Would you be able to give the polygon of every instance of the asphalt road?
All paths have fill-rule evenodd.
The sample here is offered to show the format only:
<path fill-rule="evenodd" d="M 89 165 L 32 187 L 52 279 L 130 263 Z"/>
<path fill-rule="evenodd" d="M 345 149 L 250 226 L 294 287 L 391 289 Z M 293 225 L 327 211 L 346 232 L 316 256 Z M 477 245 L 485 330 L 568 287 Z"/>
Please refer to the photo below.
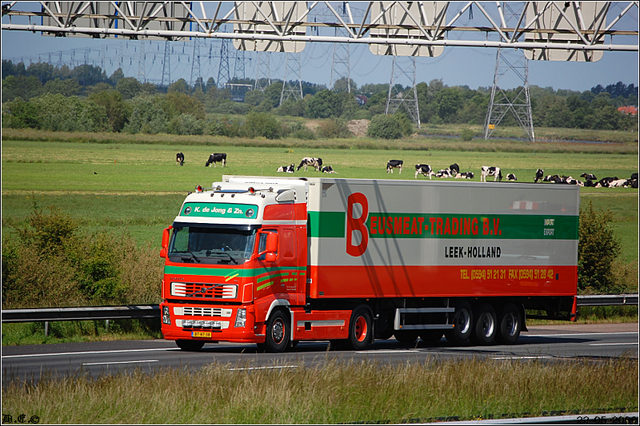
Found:
<path fill-rule="evenodd" d="M 323 363 L 328 359 L 335 359 L 343 362 L 369 360 L 385 363 L 395 363 L 411 361 L 423 362 L 432 359 L 463 359 L 472 357 L 499 360 L 545 360 L 549 362 L 572 359 L 589 359 L 598 360 L 626 356 L 638 359 L 638 324 L 609 324 L 589 325 L 568 324 L 549 326 L 531 326 L 528 332 L 523 332 L 517 344 L 506 346 L 454 346 L 444 339 L 437 344 L 427 344 L 421 341 L 411 346 L 403 345 L 395 340 L 377 341 L 365 351 L 328 351 L 328 342 L 301 342 L 293 349 L 282 354 L 259 353 L 255 345 L 247 344 L 206 344 L 200 352 L 187 352 L 179 350 L 173 341 L 154 340 L 97 342 L 3 347 L 2 354 L 3 386 L 15 378 L 38 381 L 43 375 L 62 376 L 81 374 L 89 374 L 95 377 L 101 374 L 140 369 L 151 372 L 162 367 L 197 369 L 214 362 L 228 364 L 231 369 L 244 369 L 296 368 L 301 365 L 312 366 Z"/>

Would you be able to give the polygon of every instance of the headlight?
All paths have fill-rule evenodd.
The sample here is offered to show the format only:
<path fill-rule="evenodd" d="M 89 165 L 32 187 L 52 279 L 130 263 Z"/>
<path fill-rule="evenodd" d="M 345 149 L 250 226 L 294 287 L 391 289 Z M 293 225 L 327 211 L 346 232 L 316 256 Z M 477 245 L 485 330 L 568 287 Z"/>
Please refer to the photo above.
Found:
<path fill-rule="evenodd" d="M 235 323 L 235 327 L 243 328 L 245 327 L 246 319 L 246 309 L 238 309 Z"/>
<path fill-rule="evenodd" d="M 170 315 L 170 311 L 168 306 L 163 306 L 163 313 L 162 322 L 169 325 L 171 324 Z"/>

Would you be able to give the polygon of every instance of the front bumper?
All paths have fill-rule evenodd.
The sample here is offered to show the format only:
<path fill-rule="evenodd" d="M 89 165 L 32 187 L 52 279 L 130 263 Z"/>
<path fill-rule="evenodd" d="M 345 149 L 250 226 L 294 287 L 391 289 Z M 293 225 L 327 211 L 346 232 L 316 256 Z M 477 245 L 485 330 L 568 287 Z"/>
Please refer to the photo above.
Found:
<path fill-rule="evenodd" d="M 253 305 L 213 305 L 191 304 L 177 304 L 164 301 L 160 306 L 162 317 L 162 333 L 165 339 L 172 340 L 226 341 L 240 343 L 264 343 L 264 335 L 256 335 L 257 331 Z M 245 309 L 244 321 L 238 321 L 241 309 Z"/>

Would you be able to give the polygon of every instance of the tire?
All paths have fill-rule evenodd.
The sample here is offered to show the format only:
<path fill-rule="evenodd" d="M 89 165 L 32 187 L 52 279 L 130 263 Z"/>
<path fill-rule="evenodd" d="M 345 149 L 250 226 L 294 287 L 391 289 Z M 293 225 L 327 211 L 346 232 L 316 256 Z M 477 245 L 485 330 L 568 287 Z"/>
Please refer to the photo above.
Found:
<path fill-rule="evenodd" d="M 478 305 L 474 311 L 475 317 L 473 332 L 471 336 L 471 341 L 477 345 L 489 345 L 494 343 L 497 333 L 498 327 L 496 315 L 494 308 L 489 303 L 484 303 L 479 305 Z"/>
<path fill-rule="evenodd" d="M 416 330 L 394 330 L 394 336 L 396 340 L 403 344 L 413 344 L 417 340 L 419 336 L 419 332 Z"/>
<path fill-rule="evenodd" d="M 277 353 L 285 351 L 289 344 L 291 332 L 290 327 L 290 322 L 287 315 L 281 310 L 279 309 L 273 312 L 267 323 L 265 342 L 265 351 Z"/>
<path fill-rule="evenodd" d="M 176 343 L 179 348 L 184 351 L 198 351 L 203 347 L 205 342 L 204 341 L 190 340 L 176 340 Z"/>
<path fill-rule="evenodd" d="M 522 319 L 520 311 L 514 303 L 509 303 L 502 308 L 498 317 L 498 332 L 496 337 L 496 341 L 501 344 L 506 344 L 511 345 L 516 343 L 519 338 L 520 333 L 522 329 Z"/>
<path fill-rule="evenodd" d="M 445 332 L 445 336 L 449 342 L 456 344 L 464 344 L 469 340 L 473 332 L 473 321 L 474 315 L 471 306 L 468 302 L 463 301 L 456 304 L 454 316 L 453 320 L 454 328 Z"/>
<path fill-rule="evenodd" d="M 369 343 L 373 342 L 373 320 L 370 311 L 364 307 L 358 307 L 353 312 L 351 316 L 349 330 L 349 335 L 348 340 L 351 347 L 355 350 L 365 350 Z"/>
<path fill-rule="evenodd" d="M 432 343 L 434 344 L 440 342 L 443 336 L 444 332 L 441 330 L 424 330 L 420 332 L 420 337 L 424 342 L 428 343 Z"/>

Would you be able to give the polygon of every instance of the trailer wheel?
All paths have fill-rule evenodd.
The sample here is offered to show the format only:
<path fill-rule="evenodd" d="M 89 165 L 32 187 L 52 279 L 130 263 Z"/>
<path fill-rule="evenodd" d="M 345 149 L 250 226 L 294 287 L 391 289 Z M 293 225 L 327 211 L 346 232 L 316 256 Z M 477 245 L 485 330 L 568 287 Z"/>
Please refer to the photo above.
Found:
<path fill-rule="evenodd" d="M 503 307 L 498 317 L 498 332 L 496 338 L 497 341 L 502 344 L 514 344 L 518 340 L 522 327 L 521 315 L 519 310 L 513 303 L 509 303 Z"/>
<path fill-rule="evenodd" d="M 289 344 L 290 336 L 290 324 L 286 314 L 281 310 L 275 310 L 272 314 L 267 323 L 267 326 L 265 342 L 265 349 L 269 352 L 283 352 Z"/>
<path fill-rule="evenodd" d="M 481 345 L 489 345 L 493 343 L 496 337 L 497 331 L 497 320 L 494 308 L 489 303 L 484 303 L 477 306 L 474 313 L 476 318 L 471 337 L 473 343 Z"/>
<path fill-rule="evenodd" d="M 453 320 L 454 328 L 445 332 L 445 336 L 449 342 L 456 344 L 465 344 L 471 336 L 473 331 L 473 313 L 470 303 L 462 301 L 464 302 L 458 302 L 456 306 Z"/>
<path fill-rule="evenodd" d="M 179 348 L 184 351 L 198 351 L 203 347 L 205 342 L 204 341 L 190 340 L 176 340 L 176 343 Z"/>
<path fill-rule="evenodd" d="M 364 308 L 357 308 L 353 311 L 350 322 L 349 335 L 349 342 L 354 350 L 361 350 L 365 349 L 367 345 L 373 341 L 373 321 L 369 310 L 363 307 Z"/>

